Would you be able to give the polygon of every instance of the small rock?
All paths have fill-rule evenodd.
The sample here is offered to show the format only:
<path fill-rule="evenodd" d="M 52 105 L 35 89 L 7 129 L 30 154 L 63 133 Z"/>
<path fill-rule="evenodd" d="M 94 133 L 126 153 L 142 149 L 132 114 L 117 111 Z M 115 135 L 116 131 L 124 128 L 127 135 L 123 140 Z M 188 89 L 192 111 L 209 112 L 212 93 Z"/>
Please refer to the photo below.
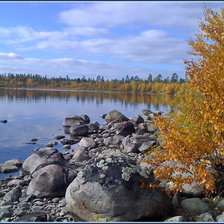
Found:
<path fill-rule="evenodd" d="M 50 142 L 45 145 L 45 146 L 49 147 L 53 147 L 55 145 L 54 142 Z"/>
<path fill-rule="evenodd" d="M 144 142 L 139 148 L 138 150 L 141 152 L 145 152 L 150 150 L 152 146 L 153 146 L 157 143 L 154 141 L 147 141 L 149 142 Z"/>
<path fill-rule="evenodd" d="M 66 137 L 63 135 L 56 135 L 53 137 L 57 140 L 60 140 Z"/>
<path fill-rule="evenodd" d="M 207 213 L 202 213 L 202 214 L 196 217 L 195 216 L 195 221 L 198 222 L 215 222 L 215 221 L 210 213 L 206 212 Z"/>
<path fill-rule="evenodd" d="M 47 220 L 47 216 L 44 212 L 40 211 L 38 212 L 32 212 L 27 214 L 20 217 L 15 220 L 17 222 L 45 222 L 49 220 Z"/>
<path fill-rule="evenodd" d="M 165 222 L 179 222 L 188 221 L 186 220 L 185 220 L 184 216 L 175 216 L 170 218 L 169 218 L 164 221 Z"/>
<path fill-rule="evenodd" d="M 217 206 L 223 210 L 224 210 L 224 198 L 222 198 L 217 205 Z"/>
<path fill-rule="evenodd" d="M 222 214 L 216 217 L 216 221 L 219 222 L 220 222 L 224 223 L 224 211 Z"/>
<path fill-rule="evenodd" d="M 61 139 L 61 144 L 64 145 L 73 145 L 79 142 L 77 141 L 79 140 L 69 139 L 63 139 L 62 141 Z"/>
<path fill-rule="evenodd" d="M 1 206 L 0 209 L 0 220 L 4 218 L 11 217 L 12 215 L 12 211 L 11 210 L 12 206 Z"/>
<path fill-rule="evenodd" d="M 54 198 L 53 197 L 52 202 L 57 203 L 62 199 L 60 198 Z"/>
<path fill-rule="evenodd" d="M 67 149 L 67 150 L 71 149 L 71 146 L 66 144 L 66 145 L 63 146 L 63 149 Z"/>
<path fill-rule="evenodd" d="M 39 140 L 36 138 L 33 138 L 29 141 L 31 142 L 35 142 Z"/>

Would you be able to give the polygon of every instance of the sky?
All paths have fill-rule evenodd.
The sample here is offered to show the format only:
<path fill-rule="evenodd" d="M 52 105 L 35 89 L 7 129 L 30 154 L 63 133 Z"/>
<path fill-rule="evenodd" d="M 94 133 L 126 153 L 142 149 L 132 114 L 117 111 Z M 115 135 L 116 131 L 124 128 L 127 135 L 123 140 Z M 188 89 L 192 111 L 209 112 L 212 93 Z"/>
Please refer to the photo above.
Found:
<path fill-rule="evenodd" d="M 0 2 L 0 73 L 30 73 L 50 76 L 59 76 L 75 78 L 83 76 L 94 78 L 98 75 L 102 75 L 107 79 L 121 78 L 127 76 L 137 75 L 141 78 L 147 78 L 149 73 L 155 76 L 161 73 L 164 78 L 176 72 L 180 77 L 184 77 L 185 66 L 183 61 L 192 57 L 187 53 L 190 49 L 187 42 L 193 39 L 199 30 L 200 18 L 203 18 L 203 8 L 207 7 L 219 11 L 224 6 L 223 2 L 208 1 L 204 2 L 200 1 L 185 2 L 181 1 L 167 2 L 152 1 L 120 2 L 115 1 L 83 2 Z"/>

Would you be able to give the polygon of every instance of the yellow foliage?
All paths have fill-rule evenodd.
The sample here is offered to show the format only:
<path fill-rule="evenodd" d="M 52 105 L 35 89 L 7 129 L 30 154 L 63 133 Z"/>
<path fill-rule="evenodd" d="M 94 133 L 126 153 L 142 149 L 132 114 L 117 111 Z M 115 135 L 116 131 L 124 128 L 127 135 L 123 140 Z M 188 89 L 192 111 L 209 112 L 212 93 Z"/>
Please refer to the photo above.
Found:
<path fill-rule="evenodd" d="M 163 140 L 161 151 L 155 157 L 157 164 L 155 170 L 155 175 L 161 179 L 167 178 L 174 183 L 173 188 L 175 191 L 181 190 L 184 183 L 190 183 L 196 181 L 204 185 L 204 188 L 214 193 L 216 185 L 216 180 L 220 174 L 217 168 L 221 166 L 223 169 L 224 163 L 224 84 L 224 8 L 218 13 L 206 8 L 204 20 L 200 24 L 201 33 L 197 34 L 195 40 L 188 42 L 192 48 L 191 54 L 196 57 L 191 61 L 186 61 L 186 74 L 189 78 L 189 92 L 185 104 L 177 106 L 174 112 L 167 117 L 156 117 L 155 123 L 159 129 Z M 168 164 L 162 165 L 165 161 L 171 161 L 176 163 L 175 167 Z M 186 91 L 180 88 L 180 92 Z"/>

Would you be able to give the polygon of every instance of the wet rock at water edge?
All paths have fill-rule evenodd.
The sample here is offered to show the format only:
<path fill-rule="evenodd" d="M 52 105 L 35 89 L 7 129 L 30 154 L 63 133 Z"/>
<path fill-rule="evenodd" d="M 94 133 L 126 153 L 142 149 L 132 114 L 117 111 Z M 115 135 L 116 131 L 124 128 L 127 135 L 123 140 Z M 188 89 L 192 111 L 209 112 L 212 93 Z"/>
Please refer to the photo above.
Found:
<path fill-rule="evenodd" d="M 65 121 L 63 122 L 63 126 L 65 127 L 69 127 L 78 125 L 82 124 L 86 124 L 86 123 L 83 119 L 83 118 L 77 115 L 73 115 L 65 117 Z"/>
<path fill-rule="evenodd" d="M 63 145 L 63 149 L 67 150 L 71 149 L 71 145 Z"/>
<path fill-rule="evenodd" d="M 9 160 L 2 164 L 0 164 L 0 173 L 12 173 L 17 171 L 22 167 L 23 161 L 15 159 L 11 160 Z"/>
<path fill-rule="evenodd" d="M 118 120 L 117 119 L 121 121 L 121 122 L 124 121 L 128 121 L 129 119 L 120 112 L 116 110 L 112 110 L 114 111 L 110 111 L 105 117 L 105 121 L 108 123 L 114 120 Z"/>
<path fill-rule="evenodd" d="M 62 139 L 61 142 L 62 145 L 73 145 L 79 142 L 79 140 L 69 139 Z"/>
<path fill-rule="evenodd" d="M 0 123 L 4 123 L 4 124 L 8 122 L 7 120 L 0 120 Z"/>
<path fill-rule="evenodd" d="M 60 140 L 66 137 L 63 135 L 56 135 L 53 137 L 57 140 Z"/>
<path fill-rule="evenodd" d="M 80 115 L 80 116 L 86 124 L 89 124 L 90 123 L 90 119 L 88 115 L 84 114 L 85 115 Z"/>
<path fill-rule="evenodd" d="M 33 138 L 29 140 L 31 141 L 29 142 L 35 142 L 39 140 L 37 138 Z"/>

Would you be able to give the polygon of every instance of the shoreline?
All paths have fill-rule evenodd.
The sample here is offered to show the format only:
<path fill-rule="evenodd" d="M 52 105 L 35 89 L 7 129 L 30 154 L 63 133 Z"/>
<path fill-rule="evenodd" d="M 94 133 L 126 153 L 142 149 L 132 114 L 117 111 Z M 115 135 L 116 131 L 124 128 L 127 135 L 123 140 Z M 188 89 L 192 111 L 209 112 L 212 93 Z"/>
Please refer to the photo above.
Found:
<path fill-rule="evenodd" d="M 144 221 L 173 221 L 177 222 L 188 221 L 218 221 L 222 216 L 220 207 L 210 207 L 207 200 L 203 195 L 203 189 L 195 189 L 189 185 L 183 192 L 174 195 L 166 193 L 160 188 L 156 190 L 149 188 L 139 188 L 138 181 L 143 180 L 156 184 L 157 181 L 152 174 L 152 167 L 143 161 L 146 155 L 153 147 L 161 145 L 157 138 L 157 132 L 151 120 L 156 116 L 160 116 L 162 112 L 153 112 L 149 110 L 143 110 L 142 114 L 129 119 L 118 111 L 114 110 L 101 116 L 106 121 L 102 126 L 95 122 L 91 123 L 88 115 L 75 115 L 66 117 L 63 124 L 65 135 L 55 135 L 55 141 L 35 150 L 33 154 L 24 161 L 15 160 L 0 166 L 1 170 L 4 168 L 13 170 L 23 167 L 17 176 L 0 179 L 0 196 L 1 200 L 0 221 L 13 222 L 17 221 L 28 222 L 40 221 L 45 222 L 99 221 L 141 221 L 144 217 Z M 61 153 L 53 147 L 57 144 L 62 145 L 65 151 Z M 196 204 L 200 207 L 200 211 L 195 212 L 190 208 Z M 73 152 L 68 151 L 74 144 L 78 144 L 78 148 Z M 117 211 L 113 205 L 115 202 L 119 207 L 119 213 L 113 216 Z M 168 182 L 163 182 L 164 189 L 169 187 Z M 145 207 L 149 212 L 146 216 Z M 137 195 L 133 201 L 132 195 Z M 85 200 L 86 206 L 82 206 Z M 77 192 L 77 183 L 79 187 Z"/>

